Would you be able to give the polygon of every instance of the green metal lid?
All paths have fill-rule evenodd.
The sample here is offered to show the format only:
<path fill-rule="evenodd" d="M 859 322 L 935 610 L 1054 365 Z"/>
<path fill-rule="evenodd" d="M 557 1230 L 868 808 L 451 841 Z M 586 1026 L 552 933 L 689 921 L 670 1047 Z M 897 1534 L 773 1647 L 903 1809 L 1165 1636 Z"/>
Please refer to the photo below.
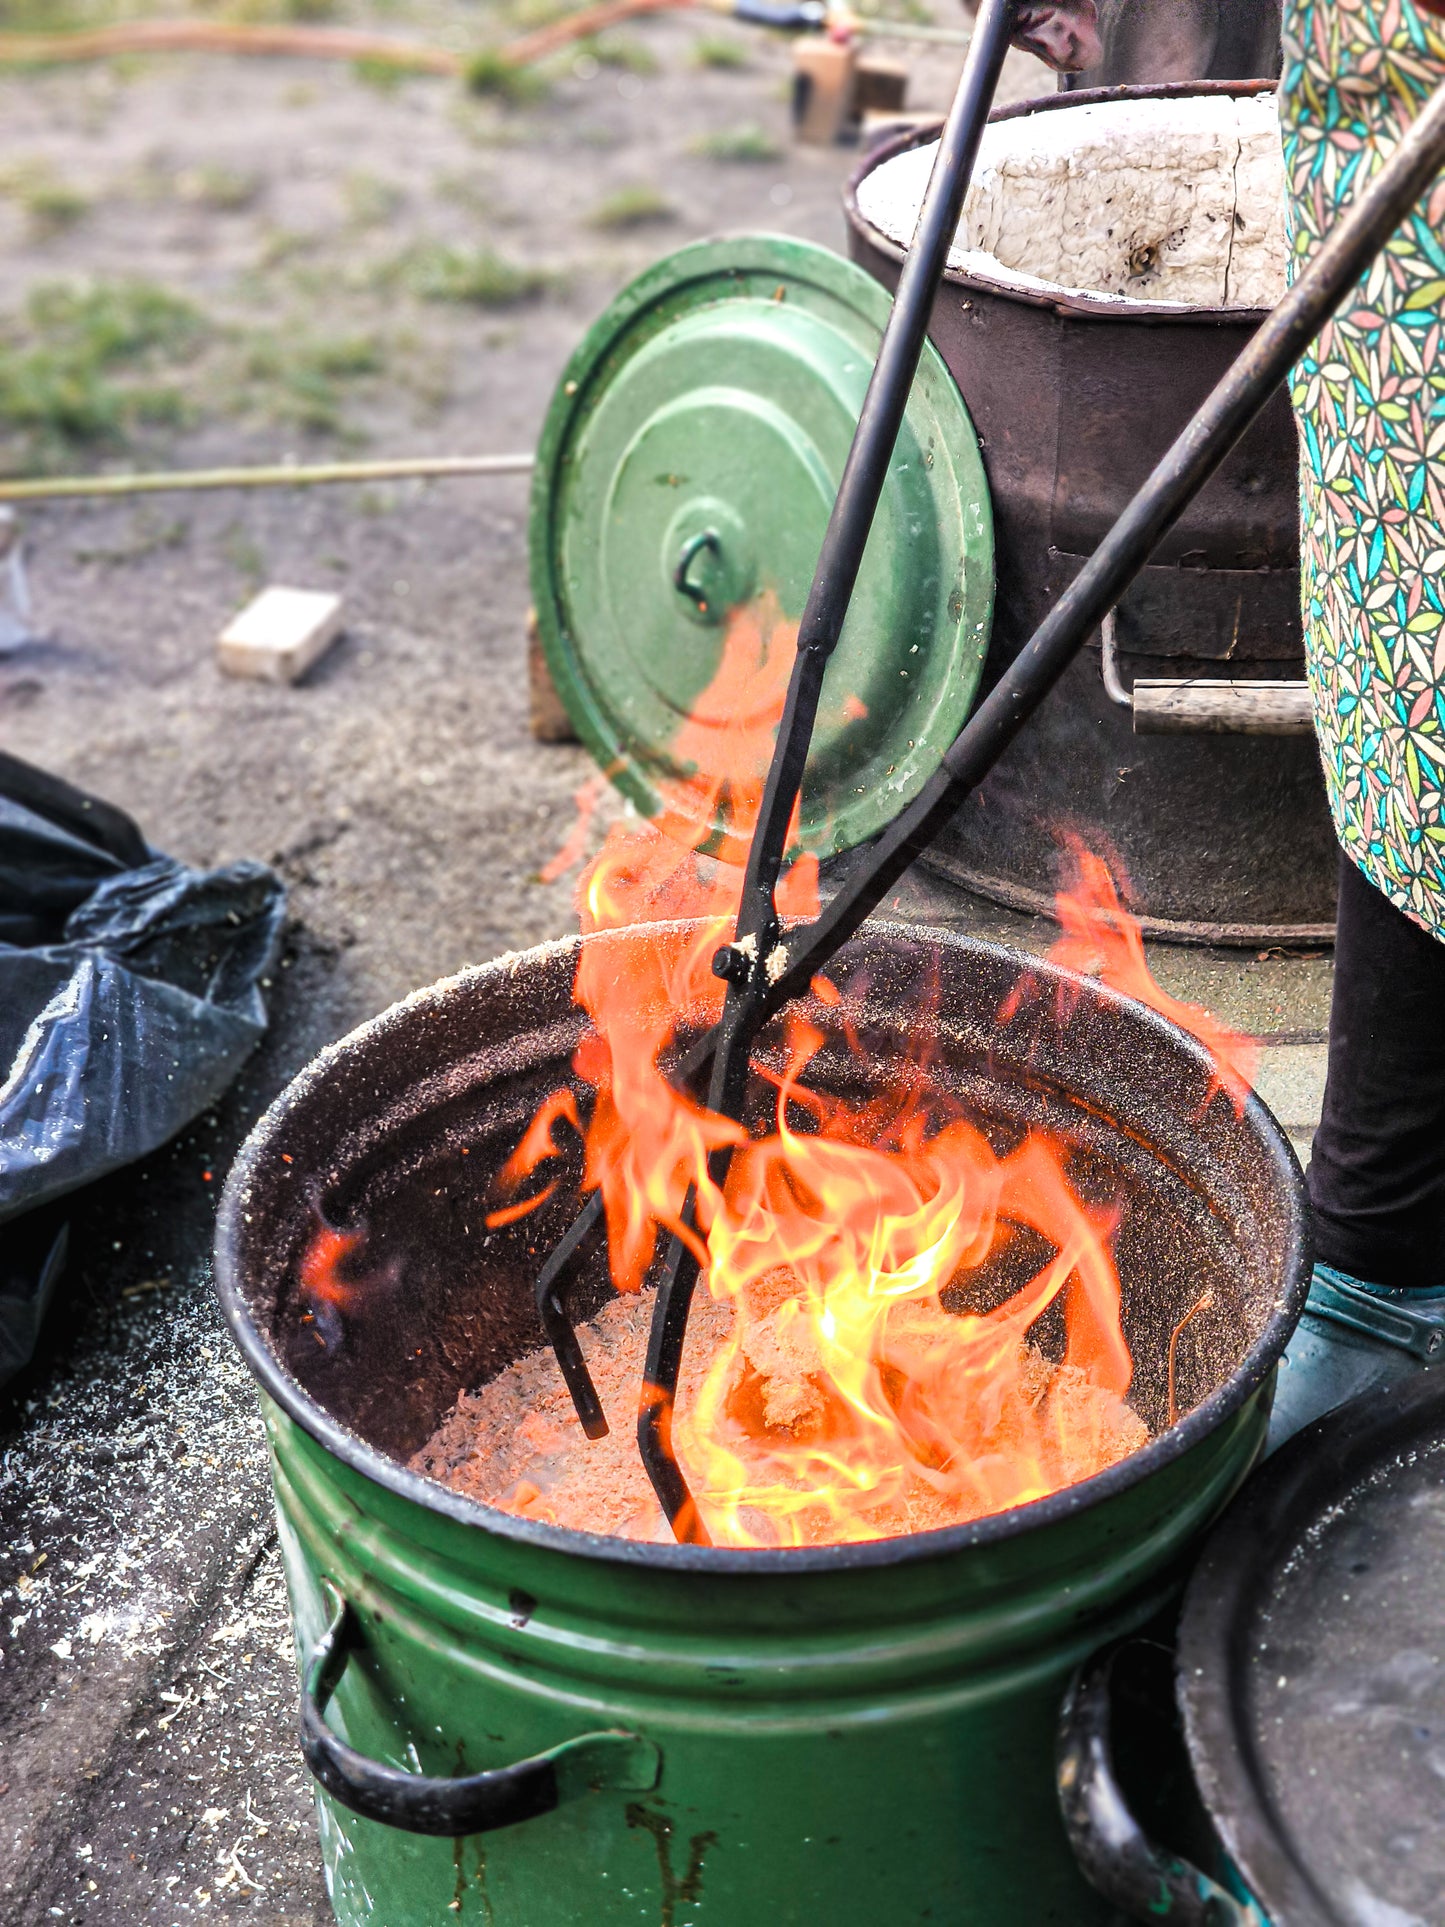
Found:
<path fill-rule="evenodd" d="M 533 588 L 544 649 L 562 701 L 592 756 L 648 815 L 656 812 L 678 724 L 717 670 L 728 609 L 771 590 L 790 619 L 800 617 L 891 301 L 867 273 L 825 249 L 781 237 L 752 236 L 695 244 L 659 263 L 623 292 L 590 331 L 567 367 L 541 438 L 531 520 Z M 881 830 L 932 775 L 970 711 L 988 639 L 993 599 L 992 516 L 974 429 L 950 374 L 931 344 L 926 347 L 844 632 L 828 672 L 804 790 L 801 844 L 821 854 L 850 848 Z"/>

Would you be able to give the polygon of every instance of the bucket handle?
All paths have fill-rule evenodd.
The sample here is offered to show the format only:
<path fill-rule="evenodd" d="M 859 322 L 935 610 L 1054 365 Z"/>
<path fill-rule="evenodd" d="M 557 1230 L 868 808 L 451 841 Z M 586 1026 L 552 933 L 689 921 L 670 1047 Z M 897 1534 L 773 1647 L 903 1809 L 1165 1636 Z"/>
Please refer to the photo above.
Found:
<path fill-rule="evenodd" d="M 1135 679 L 1131 690 L 1123 685 L 1117 666 L 1117 610 L 1110 610 L 1101 623 L 1101 675 L 1110 702 L 1131 712 L 1135 735 L 1192 733 L 1279 736 L 1313 736 L 1314 722 L 1310 685 L 1304 680 L 1239 681 L 1198 678 L 1174 679 Z"/>
<path fill-rule="evenodd" d="M 1134 1816 L 1115 1773 L 1111 1735 L 1112 1671 L 1121 1648 L 1117 1643 L 1093 1655 L 1075 1674 L 1063 1707 L 1057 1745 L 1056 1778 L 1062 1817 L 1076 1858 L 1091 1886 L 1132 1921 L 1170 1923 L 1170 1927 L 1270 1927 L 1255 1905 L 1235 1898 L 1191 1863 L 1155 1845 Z"/>
<path fill-rule="evenodd" d="M 302 1751 L 312 1774 L 327 1794 L 354 1813 L 409 1833 L 455 1839 L 512 1825 L 538 1817 L 593 1790 L 652 1791 L 661 1776 L 661 1753 L 653 1741 L 625 1731 L 601 1731 L 580 1736 L 510 1766 L 449 1778 L 419 1776 L 372 1760 L 344 1743 L 325 1724 L 323 1714 L 351 1655 L 360 1642 L 358 1622 L 349 1603 L 327 1585 L 337 1608 L 304 1670 L 300 1717 Z"/>

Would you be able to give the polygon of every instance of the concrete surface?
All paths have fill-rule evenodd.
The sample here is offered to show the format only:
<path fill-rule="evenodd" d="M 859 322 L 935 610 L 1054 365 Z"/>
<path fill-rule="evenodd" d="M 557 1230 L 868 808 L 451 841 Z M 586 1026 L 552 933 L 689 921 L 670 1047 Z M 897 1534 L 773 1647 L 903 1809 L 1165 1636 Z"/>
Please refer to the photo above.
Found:
<path fill-rule="evenodd" d="M 293 920 L 274 986 L 272 1032 L 224 1103 L 169 1148 L 76 1201 L 71 1271 L 39 1359 L 0 1405 L 0 1922 L 163 1927 L 223 1916 L 318 1927 L 329 1918 L 293 1723 L 294 1679 L 254 1396 L 212 1306 L 207 1262 L 214 1201 L 235 1146 L 267 1100 L 320 1045 L 421 982 L 571 927 L 569 888 L 535 881 L 566 828 L 587 764 L 576 748 L 539 748 L 525 731 L 525 486 L 493 481 L 50 510 L 26 521 L 38 615 L 49 641 L 0 663 L 0 743 L 125 805 L 160 847 L 200 864 L 248 854 L 273 861 L 290 884 Z M 661 19 L 636 32 L 658 68 L 564 67 L 552 98 L 521 111 L 470 107 L 429 82 L 376 92 L 342 69 L 180 60 L 0 80 L 0 137 L 7 162 L 37 154 L 95 197 L 90 213 L 47 237 L 0 218 L 4 304 L 56 275 L 142 273 L 211 303 L 236 336 L 276 317 L 325 331 L 386 330 L 386 372 L 344 394 L 342 435 L 379 451 L 528 448 L 562 360 L 611 291 L 655 254 L 718 227 L 770 226 L 837 244 L 846 153 L 786 146 L 784 53 L 754 36 L 738 72 L 698 68 L 693 24 Z M 1173 952 L 1157 960 L 1167 985 L 1272 1038 L 1265 1086 L 1302 1142 L 1317 1103 L 1329 962 Z M 345 590 L 347 636 L 296 689 L 224 681 L 215 671 L 209 639 L 263 579 Z M 495 314 L 408 306 L 357 269 L 418 230 L 495 241 L 554 277 L 532 307 Z M 145 432 L 143 456 L 196 463 L 311 450 L 306 432 L 226 396 L 222 362 L 180 429 Z M 962 921 L 1039 949 L 1052 933 L 982 906 L 959 906 L 921 879 L 899 894 L 902 912 Z M 677 202 L 671 220 L 633 233 L 597 230 L 588 212 L 610 190 L 653 181 Z M 725 163 L 692 152 L 696 135 L 756 121 L 780 144 L 774 160 Z M 173 187 L 208 166 L 256 173 L 254 199 L 209 210 Z M 938 59 L 917 68 L 922 98 L 943 99 L 950 75 Z M 348 212 L 348 196 L 389 210 L 369 226 Z"/>

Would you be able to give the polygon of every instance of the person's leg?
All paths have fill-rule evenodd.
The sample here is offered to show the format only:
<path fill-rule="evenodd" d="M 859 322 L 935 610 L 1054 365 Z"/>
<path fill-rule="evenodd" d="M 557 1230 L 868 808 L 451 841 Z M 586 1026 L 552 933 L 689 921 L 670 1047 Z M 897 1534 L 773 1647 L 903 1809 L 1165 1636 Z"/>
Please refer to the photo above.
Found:
<path fill-rule="evenodd" d="M 1317 1261 L 1306 1312 L 1281 1364 L 1269 1440 L 1270 1451 L 1315 1418 L 1365 1391 L 1380 1393 L 1422 1367 L 1445 1361 L 1445 944 L 1418 926 L 1370 884 L 1350 860 L 1342 859 L 1327 1089 L 1308 1174 Z"/>
<path fill-rule="evenodd" d="M 1328 1078 L 1321 1124 L 1314 1140 L 1309 1179 L 1318 1263 L 1378 1286 L 1420 1290 L 1445 1288 L 1445 943 L 1417 925 L 1370 884 L 1350 859 L 1342 858 Z"/>

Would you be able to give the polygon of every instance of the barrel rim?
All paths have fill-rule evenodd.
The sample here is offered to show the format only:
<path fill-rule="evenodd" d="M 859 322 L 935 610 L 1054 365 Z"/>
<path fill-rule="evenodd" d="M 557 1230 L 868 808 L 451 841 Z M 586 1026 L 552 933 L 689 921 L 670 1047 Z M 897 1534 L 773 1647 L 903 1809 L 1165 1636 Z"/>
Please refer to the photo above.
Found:
<path fill-rule="evenodd" d="M 1270 1317 L 1237 1371 L 1182 1420 L 1102 1473 L 1032 1502 L 955 1527 L 865 1542 L 820 1547 L 736 1549 L 640 1542 L 522 1519 L 485 1504 L 397 1463 L 326 1412 L 286 1371 L 257 1325 L 241 1283 L 240 1238 L 250 1188 L 284 1121 L 338 1059 L 464 990 L 516 973 L 520 966 L 575 949 L 585 938 L 569 937 L 468 968 L 407 996 L 326 1047 L 279 1093 L 248 1134 L 228 1175 L 217 1218 L 213 1284 L 234 1340 L 262 1390 L 305 1434 L 354 1472 L 428 1512 L 531 1547 L 615 1564 L 717 1574 L 760 1576 L 911 1565 L 999 1544 L 1035 1529 L 1044 1529 L 1117 1498 L 1191 1452 L 1247 1404 L 1271 1376 L 1304 1308 L 1312 1268 L 1303 1174 L 1287 1136 L 1257 1093 L 1251 1092 L 1243 1112 L 1284 1184 L 1293 1213 L 1282 1278 Z M 1017 965 L 1044 980 L 1083 988 L 1209 1069 L 1214 1061 L 1195 1038 L 1156 1012 L 1095 982 L 1003 945 L 944 929 L 878 920 L 867 925 L 867 936 L 930 942 Z"/>
<path fill-rule="evenodd" d="M 944 283 L 1052 312 L 1071 320 L 1126 320 L 1168 324 L 1258 327 L 1272 310 L 1268 307 L 1207 307 L 1142 301 L 1080 291 L 1030 289 L 986 274 L 967 272 L 949 265 L 944 271 Z M 1241 98 L 1279 92 L 1280 81 L 1265 79 L 1240 81 L 1195 81 L 1070 90 L 1020 101 L 994 110 L 989 123 L 1028 117 L 1038 113 L 1120 101 L 1218 96 Z M 937 139 L 944 124 L 941 118 L 908 129 L 878 144 L 861 159 L 849 177 L 844 190 L 844 212 L 851 229 L 873 249 L 901 266 L 907 253 L 863 215 L 856 196 L 864 179 L 886 162 Z"/>
<path fill-rule="evenodd" d="M 1177 1693 L 1198 1790 L 1232 1858 L 1271 1917 L 1316 1927 L 1337 1921 L 1271 1797 L 1266 1769 L 1258 1754 L 1249 1703 L 1254 1633 L 1274 1579 L 1315 1525 L 1379 1469 L 1445 1428 L 1445 1371 L 1426 1370 L 1381 1399 L 1379 1388 L 1370 1389 L 1298 1432 L 1246 1486 L 1208 1537 L 1188 1586 L 1178 1634 Z"/>

